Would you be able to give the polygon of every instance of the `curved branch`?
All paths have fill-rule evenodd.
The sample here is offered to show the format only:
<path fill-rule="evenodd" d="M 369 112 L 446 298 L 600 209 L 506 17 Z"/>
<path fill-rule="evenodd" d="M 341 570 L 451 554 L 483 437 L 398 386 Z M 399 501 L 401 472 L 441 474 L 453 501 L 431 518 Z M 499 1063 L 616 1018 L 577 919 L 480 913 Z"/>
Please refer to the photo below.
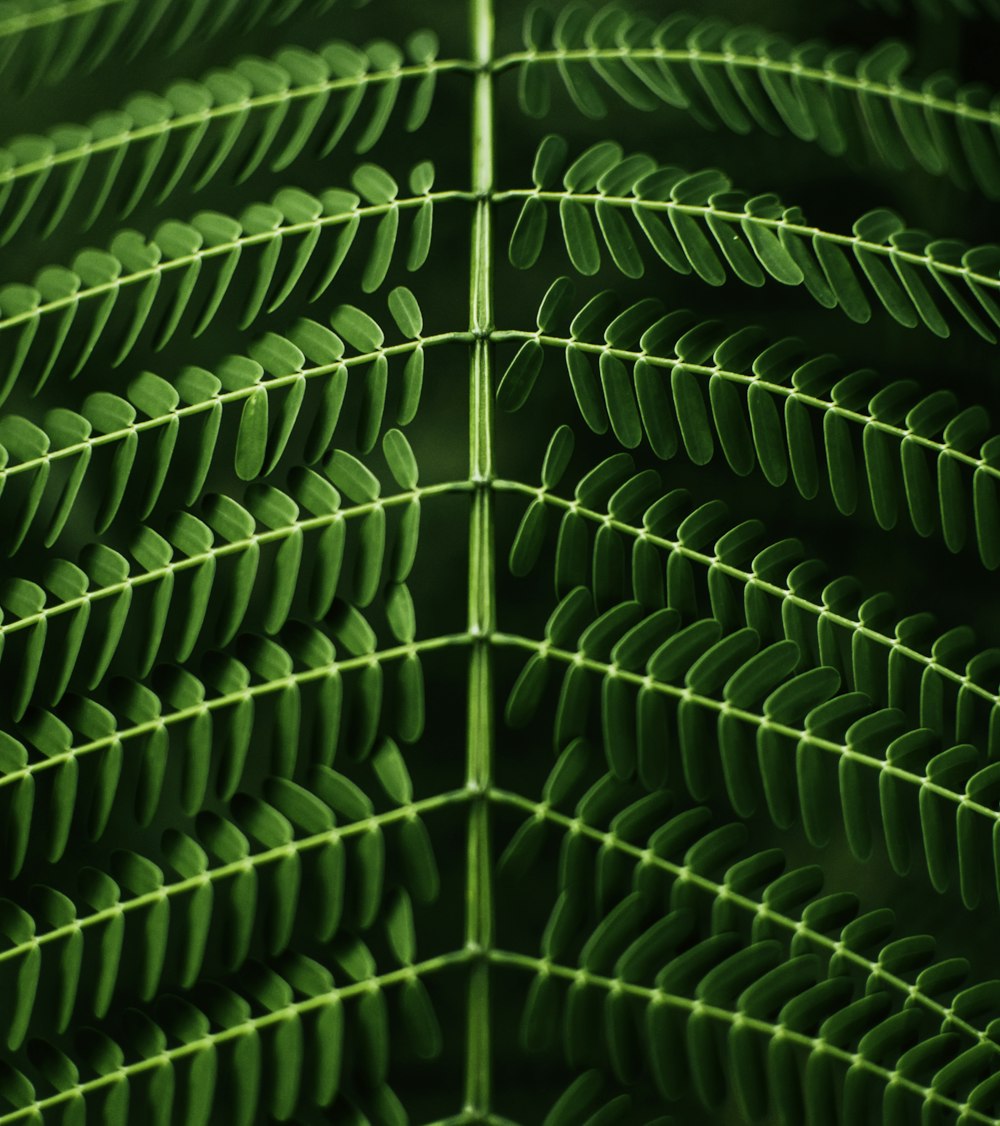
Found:
<path fill-rule="evenodd" d="M 624 535 L 647 541 L 654 546 L 679 555 L 702 566 L 713 568 L 745 585 L 749 586 L 860 636 L 889 651 L 896 652 L 955 684 L 959 690 L 970 692 L 991 705 L 1000 705 L 1000 693 L 990 691 L 969 676 L 940 663 L 931 655 L 925 654 L 897 638 L 881 632 L 866 623 L 858 621 L 752 572 L 720 560 L 715 556 L 613 518 L 533 486 L 509 480 L 499 480 L 494 483 L 496 488 L 530 497 L 564 511 L 572 511 L 594 524 L 607 526 Z"/>
<path fill-rule="evenodd" d="M 880 1065 L 858 1052 L 853 1052 L 815 1036 L 810 1036 L 782 1025 L 701 1001 L 597 974 L 584 969 L 564 966 L 546 960 L 508 951 L 492 951 L 489 958 L 494 964 L 508 966 L 583 984 L 609 992 L 623 993 L 640 999 L 648 1004 L 663 1005 L 691 1014 L 696 1013 L 730 1027 L 737 1026 L 754 1031 L 771 1040 L 783 1040 L 805 1049 L 810 1053 L 821 1053 L 836 1060 L 849 1068 L 859 1068 L 886 1084 L 894 1084 L 916 1095 L 925 1103 L 931 1103 L 963 1116 L 963 1121 L 976 1121 L 993 1126 L 995 1119 L 969 1106 L 940 1093 L 935 1087 L 922 1085 L 897 1071 Z"/>
<path fill-rule="evenodd" d="M 905 1001 L 911 1001 L 926 1009 L 941 1021 L 959 1029 L 972 1039 L 1000 1054 L 1000 1045 L 988 1033 L 953 1013 L 951 1009 L 920 990 L 917 986 L 886 970 L 878 961 L 854 950 L 850 946 L 779 911 L 765 901 L 753 899 L 684 865 L 671 862 L 647 848 L 642 848 L 585 822 L 579 816 L 571 817 L 561 813 L 545 802 L 536 802 L 510 791 L 494 788 L 490 792 L 490 799 L 522 810 L 530 815 L 552 823 L 569 832 L 587 837 L 604 847 L 630 857 L 639 864 L 661 869 L 676 879 L 700 888 L 716 899 L 724 898 L 752 918 L 762 917 L 792 935 L 802 935 L 815 945 L 852 963 L 869 975 L 886 984 Z"/>

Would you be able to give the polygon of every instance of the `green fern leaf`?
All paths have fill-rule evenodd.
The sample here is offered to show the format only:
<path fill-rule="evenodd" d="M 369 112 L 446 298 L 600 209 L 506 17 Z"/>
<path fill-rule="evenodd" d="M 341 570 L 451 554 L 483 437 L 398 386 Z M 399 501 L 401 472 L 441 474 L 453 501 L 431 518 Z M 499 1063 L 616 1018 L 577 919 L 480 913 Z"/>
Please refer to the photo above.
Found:
<path fill-rule="evenodd" d="M 992 573 L 1000 564 L 999 440 L 991 432 L 1000 257 L 985 214 L 1000 194 L 1000 118 L 990 82 L 996 0 L 881 0 L 865 18 L 770 7 L 768 28 L 580 2 L 502 11 L 490 0 L 468 0 L 466 47 L 438 13 L 333 1 L 9 0 L 0 5 L 0 81 L 9 105 L 0 155 L 0 543 L 7 559 L 0 584 L 0 1044 L 0 1122 L 344 1123 L 348 1126 L 596 1126 L 741 1121 L 808 1125 L 1000 1122 L 1000 1083 L 990 925 L 997 908 L 1000 714 Z M 576 293 L 560 261 L 595 283 Z"/>

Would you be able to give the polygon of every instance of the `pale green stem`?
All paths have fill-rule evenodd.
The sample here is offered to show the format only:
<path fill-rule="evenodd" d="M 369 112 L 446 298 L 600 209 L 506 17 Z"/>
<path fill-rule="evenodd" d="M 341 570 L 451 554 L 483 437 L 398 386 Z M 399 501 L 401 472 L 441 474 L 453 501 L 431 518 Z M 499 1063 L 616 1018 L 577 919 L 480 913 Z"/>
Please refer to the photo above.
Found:
<path fill-rule="evenodd" d="M 493 679 L 490 637 L 495 625 L 493 480 L 493 347 L 489 337 L 493 329 L 492 194 L 494 188 L 492 63 L 494 23 L 492 0 L 470 0 L 472 54 L 476 65 L 472 110 L 472 190 L 476 201 L 472 228 L 470 278 L 470 329 L 474 337 L 470 367 L 470 479 L 474 488 L 470 526 L 470 570 L 468 630 L 473 639 L 470 657 L 467 752 L 467 786 L 476 799 L 469 810 L 465 937 L 467 949 L 476 956 L 470 971 L 468 1002 L 464 1112 L 478 1120 L 489 1113 L 491 1096 L 490 1033 L 490 970 L 486 957 L 493 940 L 493 898 L 488 792 L 492 777 L 493 733 Z"/>
<path fill-rule="evenodd" d="M 859 98 L 876 97 L 893 102 L 905 102 L 921 108 L 985 123 L 1000 125 L 1000 112 L 943 98 L 897 84 L 889 84 L 809 66 L 793 61 L 785 61 L 759 56 L 686 48 L 675 49 L 622 47 L 610 49 L 591 48 L 574 50 L 528 51 L 512 53 L 498 59 L 494 68 L 496 72 L 527 63 L 590 62 L 597 60 L 621 60 L 674 62 L 689 65 L 695 61 L 701 65 L 778 73 L 830 87 L 838 87 L 850 92 Z"/>
<path fill-rule="evenodd" d="M 165 426 L 174 418 L 181 420 L 212 410 L 217 403 L 223 406 L 250 398 L 260 387 L 269 393 L 293 384 L 302 378 L 307 380 L 333 374 L 341 368 L 350 368 L 373 363 L 380 357 L 392 358 L 445 343 L 456 342 L 468 343 L 472 338 L 469 332 L 447 332 L 383 348 L 373 352 L 344 357 L 331 363 L 306 368 L 280 376 L 265 378 L 256 383 L 226 391 L 222 391 L 208 399 L 178 407 L 168 413 L 133 422 L 126 427 L 87 437 L 80 441 L 13 464 L 0 467 L 0 490 L 8 477 L 36 469 L 56 461 L 84 454 L 87 450 L 126 440 L 131 433 L 141 433 Z"/>
<path fill-rule="evenodd" d="M 0 775 L 0 788 L 66 764 L 70 761 L 126 743 L 130 740 L 152 734 L 162 728 L 170 728 L 212 713 L 316 681 L 327 679 L 332 675 L 381 664 L 440 649 L 470 644 L 469 634 L 459 633 L 415 641 L 372 653 L 342 659 L 271 679 L 157 716 L 153 719 L 115 730 L 111 733 L 34 761 Z"/>
<path fill-rule="evenodd" d="M 292 855 L 298 855 L 402 821 L 411 819 L 438 809 L 459 804 L 468 799 L 466 790 L 454 790 L 394 808 L 388 811 L 304 837 L 293 839 L 282 845 L 206 870 L 188 878 L 163 884 L 151 891 L 121 900 L 106 908 L 75 918 L 70 922 L 36 934 L 0 952 L 0 963 L 24 957 L 36 948 L 64 939 L 118 917 L 201 888 L 281 861 Z"/>
<path fill-rule="evenodd" d="M 76 291 L 70 295 L 53 299 L 26 311 L 0 318 L 0 331 L 34 320 L 38 317 L 58 310 L 76 306 L 79 302 L 146 281 L 156 276 L 241 250 L 246 247 L 262 245 L 286 238 L 305 235 L 314 230 L 340 225 L 356 217 L 366 218 L 383 215 L 392 210 L 415 209 L 429 200 L 436 203 L 458 200 L 468 201 L 474 198 L 472 193 L 455 190 L 434 192 L 411 197 L 395 199 L 388 203 L 358 207 L 352 210 L 281 226 L 254 234 L 242 235 L 228 242 L 200 248 L 194 252 L 159 262 L 152 266 Z"/>
<path fill-rule="evenodd" d="M 115 151 L 168 134 L 201 126 L 205 123 L 318 96 L 325 93 L 366 86 L 376 86 L 398 79 L 417 77 L 432 72 L 471 71 L 471 64 L 462 60 L 432 60 L 425 63 L 400 67 L 392 70 L 371 72 L 304 85 L 277 92 L 256 95 L 245 100 L 212 106 L 204 111 L 180 115 L 151 125 L 139 126 L 116 135 L 91 141 L 0 171 L 0 184 L 43 173 L 48 173 L 50 169 L 90 158 L 96 154 Z"/>
<path fill-rule="evenodd" d="M 126 0 L 65 0 L 34 11 L 27 11 L 0 19 L 0 38 L 21 33 L 33 28 L 62 22 L 67 19 L 121 4 Z"/>
<path fill-rule="evenodd" d="M 856 236 L 830 232 L 821 228 L 780 218 L 772 218 L 714 207 L 711 203 L 701 204 L 682 204 L 676 202 L 588 192 L 559 191 L 517 189 L 495 193 L 494 202 L 535 198 L 554 203 L 567 198 L 591 206 L 601 203 L 619 208 L 638 208 L 654 212 L 675 212 L 703 219 L 712 216 L 726 223 L 748 223 L 775 231 L 781 229 L 805 238 L 814 238 L 850 249 L 888 257 L 926 269 L 932 266 L 936 272 L 995 289 L 1000 287 L 1000 276 L 985 275 L 967 267 L 937 260 L 928 255 L 903 250 Z"/>
<path fill-rule="evenodd" d="M 390 508 L 438 494 L 469 491 L 469 482 L 448 482 L 422 487 L 318 516 L 312 516 L 282 527 L 260 531 L 245 539 L 215 544 L 207 550 L 178 559 L 172 559 L 163 566 L 129 576 L 119 582 L 91 590 L 74 598 L 44 606 L 38 611 L 0 624 L 0 637 L 36 626 L 42 621 L 81 608 L 91 602 L 113 596 L 146 584 L 163 580 L 167 575 L 197 568 L 210 560 L 246 552 L 251 546 L 283 541 L 295 534 L 321 529 L 343 520 L 361 517 L 381 508 Z"/>
<path fill-rule="evenodd" d="M 523 330 L 506 330 L 493 333 L 493 342 L 536 340 L 544 346 L 576 350 L 595 355 L 607 353 L 627 363 L 634 363 L 640 359 L 654 367 L 687 371 L 709 378 L 713 376 L 748 388 L 756 383 L 770 394 L 795 401 L 825 413 L 831 413 L 857 425 L 884 433 L 901 443 L 905 440 L 926 449 L 936 456 L 948 457 L 974 470 L 981 469 L 987 474 L 1000 480 L 1000 466 L 992 465 L 985 459 L 952 446 L 943 441 L 921 435 L 902 425 L 896 425 L 833 401 L 760 376 L 653 354 Z"/>

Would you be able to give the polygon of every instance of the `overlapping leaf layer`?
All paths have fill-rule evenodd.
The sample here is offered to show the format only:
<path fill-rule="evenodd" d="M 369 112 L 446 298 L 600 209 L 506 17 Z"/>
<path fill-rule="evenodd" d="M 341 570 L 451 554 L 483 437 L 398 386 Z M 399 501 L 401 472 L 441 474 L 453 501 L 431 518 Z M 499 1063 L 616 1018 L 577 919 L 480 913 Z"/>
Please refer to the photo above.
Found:
<path fill-rule="evenodd" d="M 842 44 L 677 12 L 660 21 L 616 5 L 527 6 L 520 31 L 492 0 L 468 0 L 469 43 L 450 26 L 422 29 L 389 0 L 67 0 L 0 3 L 0 82 L 8 126 L 0 150 L 0 942 L 0 1123 L 66 1123 L 641 1126 L 697 1121 L 828 1125 L 1000 1122 L 1000 988 L 975 928 L 992 935 L 1000 900 L 1000 650 L 989 648 L 990 607 L 978 633 L 902 593 L 871 550 L 946 560 L 978 598 L 1000 565 L 1000 436 L 951 363 L 986 387 L 1000 331 L 1000 251 L 976 219 L 1000 197 L 1000 97 L 982 83 L 934 71 L 898 38 Z M 995 0 L 875 4 L 997 45 Z M 903 219 L 905 192 L 874 198 L 907 178 L 953 202 L 931 231 Z M 862 187 L 814 224 L 815 183 L 843 165 Z M 739 160 L 739 140 L 806 155 L 807 172 L 786 185 L 781 159 Z M 870 542 L 856 580 L 817 558 L 851 534 Z M 940 378 L 895 362 L 900 329 L 915 329 Z M 155 90 L 128 89 L 144 68 L 171 76 Z"/>

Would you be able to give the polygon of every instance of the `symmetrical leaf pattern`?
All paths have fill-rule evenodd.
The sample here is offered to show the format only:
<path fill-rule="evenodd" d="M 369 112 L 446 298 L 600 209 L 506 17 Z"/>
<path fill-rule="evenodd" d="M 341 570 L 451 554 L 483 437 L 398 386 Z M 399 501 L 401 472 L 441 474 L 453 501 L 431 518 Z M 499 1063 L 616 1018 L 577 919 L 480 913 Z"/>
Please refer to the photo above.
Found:
<path fill-rule="evenodd" d="M 579 2 L 463 2 L 460 21 L 384 0 L 4 0 L 0 5 L 0 246 L 0 1123 L 586 1126 L 753 1122 L 800 1126 L 1000 1123 L 1000 985 L 989 957 L 1000 894 L 1000 664 L 991 581 L 1000 564 L 1000 443 L 986 409 L 1000 328 L 1000 254 L 988 221 L 1000 193 L 1000 96 L 976 77 L 977 50 L 995 61 L 997 0 L 868 0 L 829 44 L 811 10 L 770 31 L 703 6 L 691 14 Z M 938 64 L 961 37 L 974 64 L 961 81 Z M 926 598 L 931 567 L 948 568 L 939 621 Z"/>

